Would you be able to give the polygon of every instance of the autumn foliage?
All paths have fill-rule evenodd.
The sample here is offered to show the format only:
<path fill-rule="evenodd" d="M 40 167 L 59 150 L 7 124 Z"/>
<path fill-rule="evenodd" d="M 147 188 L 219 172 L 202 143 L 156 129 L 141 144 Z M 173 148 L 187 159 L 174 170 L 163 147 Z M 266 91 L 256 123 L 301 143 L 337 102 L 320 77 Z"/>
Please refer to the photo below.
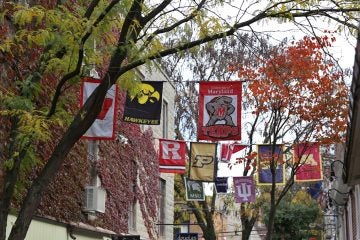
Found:
<path fill-rule="evenodd" d="M 284 48 L 277 48 L 272 51 L 269 58 L 261 59 L 257 61 L 258 67 L 254 67 L 249 65 L 241 67 L 238 72 L 238 76 L 242 79 L 248 81 L 247 90 L 245 96 L 249 104 L 254 106 L 253 114 L 256 115 L 277 111 L 287 118 L 287 124 L 283 126 L 283 130 L 292 128 L 296 131 L 294 126 L 307 126 L 303 128 L 308 130 L 303 139 L 317 141 L 325 143 L 343 141 L 344 133 L 346 129 L 346 118 L 348 106 L 348 90 L 344 80 L 344 73 L 337 66 L 331 58 L 326 55 L 327 48 L 331 47 L 333 42 L 337 39 L 330 34 L 319 37 L 310 37 L 306 36 L 299 41 L 293 42 L 288 46 Z"/>

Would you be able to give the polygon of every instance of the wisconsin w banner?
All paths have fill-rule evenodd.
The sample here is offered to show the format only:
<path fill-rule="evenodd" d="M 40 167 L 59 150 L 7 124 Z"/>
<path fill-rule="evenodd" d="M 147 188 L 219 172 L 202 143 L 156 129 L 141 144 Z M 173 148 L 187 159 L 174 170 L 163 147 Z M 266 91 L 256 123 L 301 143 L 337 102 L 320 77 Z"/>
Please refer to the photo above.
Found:
<path fill-rule="evenodd" d="M 203 186 L 203 182 L 184 178 L 186 193 L 186 200 L 189 201 L 204 201 L 205 199 L 205 195 Z"/>
<path fill-rule="evenodd" d="M 117 109 L 118 101 L 117 94 L 118 96 L 118 88 L 115 83 L 108 91 L 103 104 L 102 109 L 97 118 L 92 125 L 82 137 L 82 138 L 86 139 L 101 140 L 111 140 L 115 139 L 116 110 Z M 86 101 L 97 87 L 100 84 L 101 80 L 89 77 L 84 77 L 82 81 L 80 97 L 80 106 L 82 107 Z"/>
<path fill-rule="evenodd" d="M 234 188 L 235 196 L 235 202 L 238 203 L 251 202 L 255 202 L 255 185 L 254 180 L 252 176 L 245 176 L 243 177 L 233 177 Z"/>
<path fill-rule="evenodd" d="M 272 185 L 272 174 L 270 168 L 270 164 L 273 160 L 276 164 L 275 177 L 275 182 L 280 185 L 285 183 L 285 179 L 284 176 L 285 168 L 283 156 L 283 145 L 258 145 L 257 148 L 258 156 L 257 154 L 258 166 L 258 177 L 257 179 L 258 185 Z"/>
<path fill-rule="evenodd" d="M 186 145 L 185 141 L 179 141 L 163 139 L 159 139 L 159 162 L 160 172 L 167 173 L 176 173 L 183 174 L 185 173 L 186 157 Z"/>
<path fill-rule="evenodd" d="M 199 99 L 199 110 L 198 133 L 198 140 L 209 140 L 213 141 L 224 140 L 241 140 L 241 103 L 242 83 L 239 81 L 230 81 L 228 82 L 200 82 Z"/>
<path fill-rule="evenodd" d="M 318 181 L 323 179 L 322 172 L 322 164 L 320 152 L 320 147 L 318 143 L 303 143 L 294 145 L 293 162 L 295 163 L 299 163 L 299 167 L 297 170 L 295 177 L 295 181 L 299 182 Z"/>
<path fill-rule="evenodd" d="M 162 104 L 162 97 L 163 81 L 143 81 L 141 85 L 138 93 L 134 96 L 130 96 L 127 94 L 124 111 L 123 121 L 128 122 L 139 124 L 152 125 L 159 125 L 160 123 L 161 112 Z"/>
<path fill-rule="evenodd" d="M 221 145 L 221 161 L 226 162 L 230 161 L 232 154 L 236 153 L 246 148 L 246 145 L 244 145 L 236 143 L 224 143 L 222 144 Z"/>
<path fill-rule="evenodd" d="M 195 143 L 193 142 L 189 144 L 191 148 L 190 165 L 190 169 L 189 178 L 193 180 L 198 180 L 212 182 L 214 181 L 215 169 L 216 153 L 217 143 L 199 143 L 201 142 Z"/>

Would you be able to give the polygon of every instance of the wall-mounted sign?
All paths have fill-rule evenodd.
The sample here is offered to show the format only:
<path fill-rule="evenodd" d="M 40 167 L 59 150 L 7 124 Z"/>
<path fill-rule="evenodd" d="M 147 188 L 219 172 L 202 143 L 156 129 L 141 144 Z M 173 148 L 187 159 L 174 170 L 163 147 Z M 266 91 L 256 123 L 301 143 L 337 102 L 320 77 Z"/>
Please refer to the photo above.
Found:
<path fill-rule="evenodd" d="M 198 233 L 178 233 L 176 237 L 176 240 L 198 240 Z"/>

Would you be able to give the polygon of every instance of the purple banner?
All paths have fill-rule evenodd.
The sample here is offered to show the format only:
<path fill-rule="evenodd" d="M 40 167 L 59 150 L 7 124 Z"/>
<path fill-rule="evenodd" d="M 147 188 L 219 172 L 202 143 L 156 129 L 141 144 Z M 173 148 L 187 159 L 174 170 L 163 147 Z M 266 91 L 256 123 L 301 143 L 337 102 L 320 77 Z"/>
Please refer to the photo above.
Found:
<path fill-rule="evenodd" d="M 234 177 L 233 179 L 235 191 L 235 202 L 239 203 L 250 202 L 255 202 L 255 185 L 254 180 L 252 176 L 248 176 L 246 177 Z"/>

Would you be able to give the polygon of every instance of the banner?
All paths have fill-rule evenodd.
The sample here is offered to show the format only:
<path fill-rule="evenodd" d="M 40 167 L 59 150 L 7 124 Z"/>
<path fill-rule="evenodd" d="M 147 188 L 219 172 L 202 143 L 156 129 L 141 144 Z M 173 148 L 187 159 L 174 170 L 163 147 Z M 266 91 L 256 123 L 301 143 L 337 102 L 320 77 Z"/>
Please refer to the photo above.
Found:
<path fill-rule="evenodd" d="M 272 160 L 276 163 L 275 178 L 275 183 L 282 186 L 285 182 L 284 174 L 285 170 L 285 165 L 282 163 L 284 162 L 283 155 L 283 145 L 275 145 L 273 150 L 273 145 L 258 145 L 257 148 L 258 156 L 257 154 L 258 166 L 258 175 L 257 179 L 258 185 L 272 185 L 272 174 L 270 168 L 270 164 Z"/>
<path fill-rule="evenodd" d="M 243 177 L 233 177 L 234 188 L 235 192 L 235 202 L 238 203 L 251 202 L 255 202 L 255 185 L 254 180 L 252 176 L 245 176 Z"/>
<path fill-rule="evenodd" d="M 204 189 L 203 186 L 203 182 L 195 180 L 187 179 L 189 178 L 184 178 L 186 193 L 186 200 L 189 201 L 204 201 L 205 199 Z"/>
<path fill-rule="evenodd" d="M 143 81 L 140 87 L 140 91 L 134 96 L 130 96 L 127 94 L 124 111 L 123 121 L 128 122 L 139 124 L 152 125 L 159 125 L 160 123 L 161 112 L 162 104 L 162 97 L 163 81 Z"/>
<path fill-rule="evenodd" d="M 115 138 L 116 111 L 118 103 L 118 97 L 117 99 L 118 92 L 118 88 L 115 83 L 107 92 L 102 107 L 102 109 L 97 118 L 92 125 L 82 137 L 83 139 L 100 140 L 114 140 Z M 101 82 L 101 80 L 89 77 L 82 78 L 82 83 L 80 91 L 80 107 L 82 107 L 86 101 Z"/>
<path fill-rule="evenodd" d="M 198 180 L 211 182 L 214 181 L 215 169 L 216 153 L 217 143 L 197 143 L 193 142 L 189 144 L 191 149 L 190 158 L 190 169 L 189 178 L 193 180 Z"/>
<path fill-rule="evenodd" d="M 176 236 L 175 240 L 198 240 L 198 233 L 177 233 Z"/>
<path fill-rule="evenodd" d="M 303 143 L 294 145 L 293 163 L 296 163 L 300 161 L 299 166 L 296 172 L 295 177 L 295 182 L 305 182 L 318 181 L 323 179 L 322 172 L 322 164 L 320 152 L 320 145 L 317 143 Z"/>
<path fill-rule="evenodd" d="M 234 154 L 246 148 L 248 146 L 236 143 L 222 143 L 221 146 L 221 161 L 225 162 L 229 162 L 231 158 L 232 154 Z"/>
<path fill-rule="evenodd" d="M 220 140 L 241 140 L 241 105 L 242 83 L 239 81 L 229 81 L 227 82 L 200 82 L 199 98 L 198 139 L 203 140 L 219 141 Z"/>
<path fill-rule="evenodd" d="M 217 193 L 227 193 L 228 187 L 228 178 L 226 177 L 217 177 L 215 181 L 215 185 Z"/>
<path fill-rule="evenodd" d="M 184 141 L 179 141 L 163 139 L 159 139 L 159 164 L 160 172 L 167 173 L 176 173 L 183 174 L 185 173 L 186 157 L 186 142 Z"/>

